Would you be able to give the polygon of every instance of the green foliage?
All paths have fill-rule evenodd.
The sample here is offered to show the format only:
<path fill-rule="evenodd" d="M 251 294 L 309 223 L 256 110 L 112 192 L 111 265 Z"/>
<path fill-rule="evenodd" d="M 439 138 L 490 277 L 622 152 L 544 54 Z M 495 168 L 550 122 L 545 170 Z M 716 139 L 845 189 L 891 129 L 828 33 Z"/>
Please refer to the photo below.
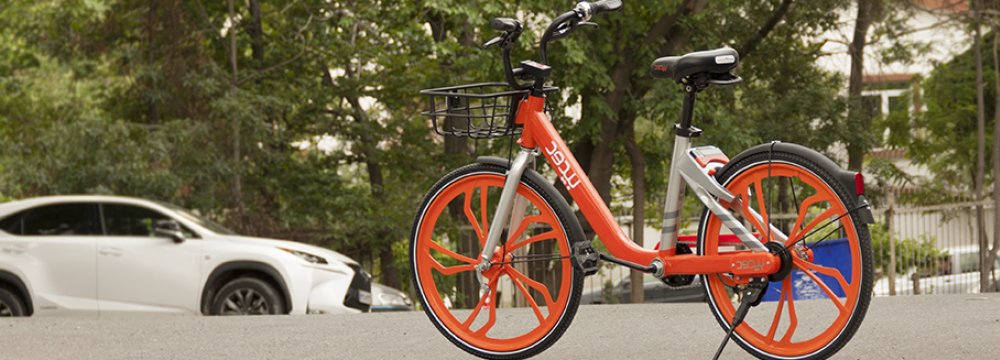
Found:
<path fill-rule="evenodd" d="M 444 154 L 441 138 L 430 131 L 418 89 L 502 79 L 499 51 L 477 47 L 496 34 L 487 24 L 495 16 L 518 16 L 529 28 L 515 50 L 515 60 L 533 56 L 540 32 L 553 15 L 572 6 L 572 2 L 458 0 L 385 1 L 236 1 L 236 22 L 230 20 L 226 1 L 151 2 L 134 0 L 46 1 L 8 0 L 0 10 L 0 164 L 0 199 L 75 193 L 110 193 L 162 200 L 197 209 L 245 233 L 306 241 L 334 248 L 373 266 L 387 259 L 376 274 L 406 271 L 405 246 L 415 209 L 427 188 L 442 174 L 480 154 L 505 155 L 511 144 L 505 139 L 470 145 L 470 152 Z M 551 46 L 552 83 L 563 88 L 549 100 L 556 110 L 555 123 L 570 144 L 593 140 L 608 143 L 619 159 L 626 159 L 618 136 L 601 135 L 603 120 L 630 121 L 646 163 L 648 220 L 656 223 L 666 185 L 674 123 L 679 113 L 681 95 L 677 84 L 648 77 L 648 66 L 656 57 L 724 46 L 744 47 L 776 11 L 781 0 L 714 1 L 681 16 L 666 36 L 646 38 L 654 24 L 686 7 L 674 0 L 665 2 L 628 1 L 623 12 L 599 17 L 600 29 L 585 28 Z M 823 0 L 796 4 L 745 58 L 739 71 L 746 82 L 739 87 L 711 89 L 700 96 L 695 123 L 707 130 L 700 143 L 715 143 L 732 156 L 750 145 L 777 139 L 824 149 L 846 136 L 840 78 L 817 67 L 821 35 L 838 26 L 837 14 L 849 1 Z M 629 162 L 614 161 L 616 193 L 631 194 Z M 626 62 L 627 87 L 620 104 L 609 103 L 607 95 L 617 90 L 613 70 Z M 254 34 L 250 2 L 259 3 L 261 32 Z M 573 120 L 564 109 L 580 105 L 581 117 Z M 229 46 L 233 30 L 238 43 L 234 53 Z M 232 53 L 238 65 L 235 76 L 231 67 Z"/>
<path fill-rule="evenodd" d="M 975 68 L 973 50 L 970 48 L 949 61 L 937 67 L 923 84 L 923 90 L 927 111 L 915 118 L 912 140 L 907 146 L 908 154 L 918 163 L 926 165 L 935 176 L 933 183 L 926 184 L 933 192 L 955 194 L 966 194 L 972 191 L 976 164 L 977 144 Z M 993 36 L 989 34 L 984 36 L 983 67 L 986 130 L 993 129 L 996 92 L 993 79 L 997 76 L 992 69 L 993 57 L 988 48 Z M 986 136 L 986 164 L 990 164 L 992 141 L 991 136 Z M 987 168 L 987 183 L 992 172 Z"/>

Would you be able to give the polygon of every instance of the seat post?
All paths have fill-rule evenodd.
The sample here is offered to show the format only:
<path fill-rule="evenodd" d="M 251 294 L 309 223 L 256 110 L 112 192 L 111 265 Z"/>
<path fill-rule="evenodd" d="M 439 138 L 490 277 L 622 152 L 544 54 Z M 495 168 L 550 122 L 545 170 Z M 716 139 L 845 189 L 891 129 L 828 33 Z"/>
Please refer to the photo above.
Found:
<path fill-rule="evenodd" d="M 680 136 L 690 138 L 699 136 L 701 132 L 699 128 L 692 127 L 693 111 L 695 105 L 696 95 L 698 91 L 696 87 L 691 85 L 685 85 L 685 93 L 680 122 L 676 127 L 677 135 Z"/>

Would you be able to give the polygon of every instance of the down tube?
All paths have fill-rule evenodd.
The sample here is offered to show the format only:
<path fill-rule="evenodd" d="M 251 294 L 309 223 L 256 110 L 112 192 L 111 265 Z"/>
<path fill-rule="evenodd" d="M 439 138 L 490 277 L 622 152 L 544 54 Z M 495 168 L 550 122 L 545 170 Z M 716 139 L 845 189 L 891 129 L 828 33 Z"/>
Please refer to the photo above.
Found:
<path fill-rule="evenodd" d="M 609 210 L 552 124 L 544 113 L 540 113 L 527 119 L 526 132 L 541 150 L 548 163 L 555 171 L 572 197 L 578 204 L 586 219 L 591 225 L 602 242 L 608 249 L 613 256 L 642 265 L 649 265 L 657 256 L 657 251 L 644 249 L 632 242 L 617 223 Z"/>

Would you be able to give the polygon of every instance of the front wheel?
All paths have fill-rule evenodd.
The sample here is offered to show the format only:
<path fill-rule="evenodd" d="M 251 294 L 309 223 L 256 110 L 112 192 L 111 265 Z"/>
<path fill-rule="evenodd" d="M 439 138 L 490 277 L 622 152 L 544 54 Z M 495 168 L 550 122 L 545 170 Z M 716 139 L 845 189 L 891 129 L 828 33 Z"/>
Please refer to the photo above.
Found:
<path fill-rule="evenodd" d="M 26 315 L 25 306 L 19 297 L 13 292 L 4 287 L 0 286 L 0 317 L 20 317 Z"/>
<path fill-rule="evenodd" d="M 285 308 L 279 293 L 273 286 L 262 280 L 252 277 L 242 277 L 231 281 L 221 288 L 212 305 L 210 313 L 213 315 L 232 316 L 259 315 L 276 315 L 285 313 Z"/>
<path fill-rule="evenodd" d="M 747 351 L 762 359 L 805 359 L 826 358 L 837 352 L 852 338 L 865 316 L 872 294 L 873 272 L 871 240 L 867 227 L 852 210 L 857 206 L 857 195 L 847 189 L 825 168 L 793 152 L 775 150 L 746 156 L 727 166 L 718 176 L 719 182 L 742 201 L 736 202 L 741 208 L 731 210 L 763 242 L 775 241 L 788 249 L 792 259 L 791 272 L 783 280 L 770 282 L 760 305 L 751 309 L 744 322 L 735 329 L 734 340 Z M 702 277 L 710 308 L 724 330 L 728 330 L 748 279 L 725 274 L 710 274 Z M 729 232 L 720 219 L 706 210 L 703 214 L 699 230 L 698 253 L 704 255 L 714 255 L 724 252 L 746 250 L 739 244 L 722 240 Z M 783 240 L 767 227 L 768 222 L 788 236 Z"/>
<path fill-rule="evenodd" d="M 571 262 L 571 244 L 581 240 L 570 228 L 568 207 L 554 205 L 559 195 L 539 181 L 540 177 L 525 175 L 517 190 L 515 203 L 521 203 L 524 220 L 513 223 L 506 221 L 501 240 L 488 269 L 482 273 L 487 285 L 484 292 L 475 272 L 492 220 L 489 214 L 496 209 L 505 180 L 506 168 L 489 164 L 474 164 L 459 169 L 442 178 L 429 192 L 418 211 L 412 231 L 410 251 L 413 281 L 425 312 L 440 332 L 461 349 L 479 357 L 495 359 L 525 358 L 538 353 L 552 345 L 567 329 L 577 309 L 582 289 L 583 274 Z M 499 313 L 497 308 L 512 308 Z"/>

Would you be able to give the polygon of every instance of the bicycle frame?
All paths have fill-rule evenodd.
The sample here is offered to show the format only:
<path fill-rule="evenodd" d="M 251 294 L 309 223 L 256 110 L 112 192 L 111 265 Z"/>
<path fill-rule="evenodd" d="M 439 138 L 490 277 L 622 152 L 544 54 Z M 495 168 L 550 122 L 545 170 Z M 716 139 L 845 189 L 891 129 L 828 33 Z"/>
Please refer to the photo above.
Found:
<path fill-rule="evenodd" d="M 524 126 L 519 142 L 521 150 L 512 162 L 481 256 L 480 269 L 487 269 L 498 245 L 505 221 L 509 220 L 512 226 L 521 222 L 518 218 L 511 219 L 511 212 L 520 217 L 524 209 L 515 209 L 514 199 L 521 177 L 539 152 L 553 168 L 587 220 L 612 256 L 635 264 L 654 268 L 656 275 L 731 273 L 738 276 L 757 277 L 773 274 L 779 270 L 780 260 L 774 255 L 745 227 L 730 212 L 727 207 L 739 207 L 762 224 L 764 219 L 752 209 L 741 205 L 742 201 L 719 184 L 711 174 L 729 160 L 715 147 L 691 148 L 691 138 L 678 135 L 675 142 L 666 202 L 662 237 L 659 249 L 649 250 L 636 245 L 620 227 L 588 178 L 550 121 L 544 110 L 545 98 L 532 95 L 521 101 L 515 123 Z M 681 207 L 681 197 L 684 184 L 688 185 L 700 200 L 749 250 L 721 252 L 717 255 L 676 254 L 677 222 Z M 788 237 L 769 223 L 769 237 L 776 240 L 784 240 Z"/>

